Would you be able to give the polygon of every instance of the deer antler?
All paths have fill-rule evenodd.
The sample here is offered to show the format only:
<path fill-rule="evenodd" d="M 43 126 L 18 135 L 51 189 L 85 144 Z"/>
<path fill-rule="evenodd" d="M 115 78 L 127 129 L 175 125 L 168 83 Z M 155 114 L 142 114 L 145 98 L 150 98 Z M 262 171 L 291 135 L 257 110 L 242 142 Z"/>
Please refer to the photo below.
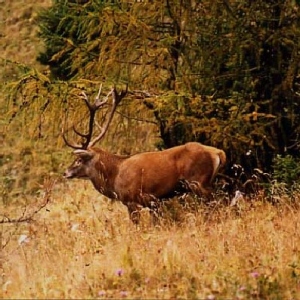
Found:
<path fill-rule="evenodd" d="M 118 94 L 118 93 L 115 87 L 114 86 L 111 90 L 112 98 L 112 107 L 106 123 L 102 128 L 100 134 L 91 141 L 88 145 L 88 147 L 90 147 L 94 146 L 97 142 L 101 140 L 105 134 L 111 122 L 115 111 L 118 105 L 121 101 L 126 95 L 128 90 L 128 85 L 126 85 L 126 91 L 122 90 L 120 94 Z"/>
<path fill-rule="evenodd" d="M 90 115 L 89 120 L 88 133 L 85 134 L 80 132 L 73 125 L 73 129 L 76 134 L 85 139 L 85 140 L 81 145 L 77 144 L 72 144 L 67 140 L 63 130 L 62 134 L 64 141 L 68 146 L 74 149 L 86 149 L 93 146 L 93 145 L 102 139 L 106 132 L 112 119 L 117 106 L 127 93 L 128 85 L 126 86 L 126 90 L 118 94 L 114 86 L 111 90 L 101 102 L 100 97 L 102 86 L 101 84 L 95 100 L 94 104 L 90 103 L 86 94 L 82 91 L 81 95 L 87 106 L 89 110 Z M 109 95 L 112 95 L 113 100 L 111 112 L 110 113 L 106 123 L 101 129 L 101 131 L 99 135 L 91 141 L 94 128 L 95 117 L 97 110 L 104 106 L 108 101 Z"/>

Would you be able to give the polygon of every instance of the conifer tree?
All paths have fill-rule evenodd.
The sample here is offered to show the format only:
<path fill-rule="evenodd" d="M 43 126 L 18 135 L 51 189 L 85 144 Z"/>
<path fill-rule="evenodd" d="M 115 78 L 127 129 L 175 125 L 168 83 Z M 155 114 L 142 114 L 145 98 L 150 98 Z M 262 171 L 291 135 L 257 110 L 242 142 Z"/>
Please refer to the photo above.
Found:
<path fill-rule="evenodd" d="M 55 0 L 51 8 L 41 13 L 39 17 L 40 35 L 45 42 L 46 50 L 39 56 L 40 60 L 51 67 L 52 75 L 61 79 L 87 78 L 127 83 L 132 91 L 143 91 L 144 102 L 148 108 L 152 110 L 159 124 L 160 131 L 165 147 L 171 146 L 191 140 L 196 140 L 225 149 L 231 162 L 245 163 L 247 168 L 259 167 L 270 169 L 274 153 L 298 155 L 299 117 L 299 5 L 294 1 L 273 0 L 269 1 L 256 0 L 252 1 L 183 1 L 177 0 L 153 1 L 63 1 Z"/>

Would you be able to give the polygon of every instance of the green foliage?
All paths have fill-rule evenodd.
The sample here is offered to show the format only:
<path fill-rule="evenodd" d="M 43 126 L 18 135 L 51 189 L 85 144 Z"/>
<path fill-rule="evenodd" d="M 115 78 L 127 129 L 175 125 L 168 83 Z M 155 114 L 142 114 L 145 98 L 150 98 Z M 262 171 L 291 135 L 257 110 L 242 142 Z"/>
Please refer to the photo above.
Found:
<path fill-rule="evenodd" d="M 90 6 L 84 5 L 71 1 L 61 1 L 55 0 L 52 7 L 41 11 L 37 19 L 40 28 L 39 35 L 44 41 L 46 46 L 46 51 L 39 54 L 38 59 L 41 63 L 49 65 L 54 76 L 63 79 L 68 79 L 76 74 L 78 71 L 77 63 L 79 60 L 82 67 L 87 60 L 95 57 L 96 53 L 94 47 L 79 46 L 86 44 L 87 40 L 82 37 L 82 31 L 84 31 L 84 21 L 87 17 L 87 15 L 101 9 L 98 5 L 102 6 L 100 2 L 91 2 Z M 93 21 L 89 21 L 89 25 L 94 26 Z M 79 47 L 80 54 L 75 49 Z M 75 61 L 73 56 L 76 56 L 79 55 Z"/>
<path fill-rule="evenodd" d="M 288 187 L 290 187 L 297 182 L 299 183 L 300 171 L 300 164 L 299 160 L 289 155 L 284 156 L 278 155 L 274 158 L 273 169 L 274 167 L 273 174 L 273 178 L 279 182 L 285 183 Z"/>
<path fill-rule="evenodd" d="M 141 84 L 145 86 L 153 85 L 154 81 L 161 86 L 165 80 L 170 80 L 166 71 L 174 68 L 169 51 L 175 37 L 169 36 L 168 32 L 160 34 L 160 29 L 155 27 L 161 16 L 165 8 L 164 3 L 150 3 L 142 2 L 138 3 L 103 1 L 97 1 L 84 1 L 84 4 L 71 1 L 54 1 L 52 8 L 41 12 L 38 19 L 41 37 L 46 43 L 46 51 L 40 54 L 40 61 L 50 66 L 53 75 L 63 79 L 68 79 L 72 77 L 107 78 L 115 81 L 120 80 L 132 81 L 136 84 Z"/>
<path fill-rule="evenodd" d="M 191 1 L 134 2 L 122 1 L 67 1 L 55 0 L 50 8 L 41 11 L 36 19 L 39 27 L 39 35 L 45 44 L 45 51 L 40 53 L 39 60 L 50 67 L 51 73 L 7 60 L 6 63 L 20 69 L 20 76 L 6 85 L 5 95 L 9 96 L 0 110 L 7 116 L 3 122 L 6 132 L 3 137 L 9 136 L 12 129 L 31 140 L 33 144 L 39 141 L 62 148 L 61 129 L 65 127 L 71 140 L 75 139 L 70 130 L 74 124 L 83 133 L 87 125 L 87 111 L 83 102 L 78 96 L 83 90 L 90 96 L 95 93 L 100 83 L 105 83 L 104 91 L 108 90 L 110 85 L 115 84 L 119 87 L 129 84 L 129 93 L 119 110 L 111 135 L 106 142 L 115 152 L 132 153 L 154 148 L 146 137 L 158 129 L 162 139 L 159 148 L 168 147 L 194 140 L 224 149 L 228 157 L 227 172 L 233 163 L 241 164 L 249 175 L 255 167 L 267 171 L 272 169 L 273 158 L 275 154 L 298 156 L 298 138 L 300 131 L 299 112 L 299 65 L 300 15 L 297 4 L 278 1 L 228 1 L 212 2 L 207 0 L 199 2 Z M 10 175 L 6 173 L 5 186 L 10 189 L 13 185 Z M 102 111 L 97 117 L 100 122 L 106 113 Z M 11 146 L 17 138 L 5 142 Z M 152 123 L 142 123 L 146 119 Z"/>
<path fill-rule="evenodd" d="M 295 142 L 299 133 L 299 88 L 298 81 L 300 28 L 299 23 L 300 17 L 297 3 L 277 0 L 269 1 L 222 1 L 218 2 L 202 1 L 198 3 L 177 1 L 148 2 L 106 1 L 63 1 L 55 0 L 51 8 L 42 12 L 38 19 L 41 38 L 46 42 L 46 50 L 41 55 L 43 62 L 51 67 L 52 75 L 62 78 L 92 78 L 105 79 L 114 82 L 128 82 L 134 97 L 137 91 L 146 91 L 145 105 L 153 111 L 158 122 L 163 143 L 162 147 L 169 147 L 190 140 L 194 140 L 224 148 L 231 163 L 243 163 L 247 170 L 257 167 L 269 170 L 272 164 L 272 158 L 276 153 L 283 154 L 287 148 L 290 155 L 298 154 Z M 250 149 L 252 156 L 246 156 Z"/>
<path fill-rule="evenodd" d="M 75 126 L 81 132 L 87 132 L 88 124 L 88 114 L 87 107 L 80 94 L 84 90 L 92 103 L 100 81 L 82 80 L 65 82 L 50 79 L 47 73 L 18 64 L 17 66 L 23 74 L 18 81 L 8 82 L 3 95 L 8 95 L 5 99 L 5 105 L 0 106 L 4 117 L 1 121 L 3 130 L 0 137 L 4 142 L 0 152 L 0 165 L 2 171 L 0 175 L 0 200 L 7 204 L 14 198 L 20 198 L 37 193 L 45 178 L 52 177 L 60 177 L 72 158 L 69 154 L 71 150 L 67 148 L 63 151 L 64 144 L 61 134 L 63 127 L 70 142 L 79 142 L 78 137 L 71 128 Z M 131 103 L 124 99 L 116 113 L 113 124 L 111 124 L 110 131 L 102 145 L 115 153 L 124 154 L 148 150 L 154 144 L 155 138 L 153 134 L 155 126 L 150 113 L 145 111 L 143 104 L 138 101 L 133 102 L 134 110 L 130 107 Z M 96 114 L 100 124 L 106 116 L 106 108 Z M 107 93 L 109 86 L 104 86 L 101 97 Z M 135 132 L 129 132 L 128 128 L 135 128 Z M 100 129 L 96 128 L 95 134 Z M 122 87 L 117 86 L 118 90 Z"/>

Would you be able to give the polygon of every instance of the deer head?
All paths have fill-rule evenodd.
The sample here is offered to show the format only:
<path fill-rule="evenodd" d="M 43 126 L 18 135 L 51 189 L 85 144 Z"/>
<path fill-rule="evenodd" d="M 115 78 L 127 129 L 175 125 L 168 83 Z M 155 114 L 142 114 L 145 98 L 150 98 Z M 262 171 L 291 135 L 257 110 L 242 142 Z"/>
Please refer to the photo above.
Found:
<path fill-rule="evenodd" d="M 113 116 L 117 107 L 121 101 L 126 95 L 128 90 L 128 85 L 126 86 L 126 90 L 122 90 L 119 94 L 114 86 L 112 87 L 109 93 L 104 97 L 101 102 L 100 97 L 102 86 L 102 84 L 99 89 L 98 93 L 93 104 L 89 101 L 87 96 L 85 92 L 81 92 L 81 96 L 85 103 L 89 111 L 89 119 L 88 132 L 86 133 L 79 132 L 74 125 L 72 127 L 75 133 L 80 136 L 84 141 L 80 144 L 76 144 L 70 143 L 67 139 L 63 130 L 62 134 L 65 144 L 74 149 L 81 150 L 86 150 L 93 146 L 102 139 L 107 131 L 110 124 L 113 118 Z M 92 139 L 94 129 L 96 112 L 108 103 L 109 96 L 112 96 L 112 103 L 110 111 L 107 119 L 105 124 L 101 128 L 96 122 L 96 124 L 100 129 L 100 133 L 96 137 Z"/>

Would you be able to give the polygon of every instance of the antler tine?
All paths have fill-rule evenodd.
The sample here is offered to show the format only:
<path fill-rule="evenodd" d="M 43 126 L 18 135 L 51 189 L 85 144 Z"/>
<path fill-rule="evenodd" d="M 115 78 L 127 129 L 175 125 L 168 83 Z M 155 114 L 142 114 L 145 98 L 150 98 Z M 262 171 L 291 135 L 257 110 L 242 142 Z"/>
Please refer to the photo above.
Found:
<path fill-rule="evenodd" d="M 71 144 L 67 139 L 65 135 L 64 129 L 62 127 L 62 136 L 64 141 L 66 145 L 74 149 L 82 149 L 82 146 L 77 144 Z"/>
<path fill-rule="evenodd" d="M 87 138 L 88 134 L 86 134 L 79 132 L 76 128 L 74 124 L 72 127 L 72 128 L 74 132 L 78 135 L 83 138 Z"/>
<path fill-rule="evenodd" d="M 86 140 L 81 143 L 81 146 L 77 145 L 72 145 L 66 140 L 65 136 L 63 136 L 65 143 L 69 146 L 75 149 L 87 149 L 87 147 L 92 137 L 93 130 L 93 126 L 95 115 L 96 109 L 89 101 L 88 97 L 84 91 L 82 91 L 80 95 L 81 97 L 85 102 L 86 106 L 87 106 L 90 113 L 89 128 L 89 129 L 87 134 L 79 132 L 75 127 L 75 125 L 72 126 L 74 132 L 81 137 L 85 139 Z"/>
<path fill-rule="evenodd" d="M 128 89 L 128 84 L 125 91 L 121 90 L 123 91 L 119 94 L 118 95 L 117 91 L 115 87 L 112 87 L 111 91 L 109 92 L 105 98 L 100 104 L 102 104 L 102 105 L 108 101 L 108 98 L 111 94 L 112 96 L 112 107 L 106 123 L 102 128 L 100 134 L 89 143 L 88 147 L 90 147 L 94 146 L 97 142 L 101 140 L 107 131 L 108 128 L 113 118 L 114 113 L 117 107 L 117 106 L 127 93 Z M 99 124 L 98 127 L 100 127 Z"/>
<path fill-rule="evenodd" d="M 113 93 L 113 89 L 111 89 L 111 91 L 107 94 L 103 100 L 104 101 L 100 101 L 99 94 L 100 96 L 100 89 L 99 92 L 96 98 L 95 103 L 94 105 L 96 109 L 98 109 L 108 102 L 108 100 L 109 96 Z"/>
<path fill-rule="evenodd" d="M 98 93 L 96 97 L 96 101 L 98 101 L 100 99 L 100 95 L 102 90 L 102 84 L 101 82 Z"/>
<path fill-rule="evenodd" d="M 74 132 L 81 137 L 85 139 L 85 140 L 81 145 L 75 144 L 71 144 L 67 139 L 63 130 L 63 138 L 65 143 L 70 147 L 74 149 L 87 149 L 88 146 L 92 137 L 93 131 L 93 127 L 95 115 L 97 110 L 100 106 L 96 103 L 100 96 L 102 85 L 100 85 L 100 88 L 96 99 L 95 104 L 91 104 L 89 101 L 88 97 L 84 91 L 82 91 L 80 95 L 81 97 L 84 101 L 90 113 L 89 126 L 88 133 L 86 134 L 79 132 L 75 127 L 75 125 L 72 126 Z M 103 104 L 101 103 L 103 106 L 104 102 L 103 100 Z"/>
<path fill-rule="evenodd" d="M 109 95 L 106 96 L 104 100 L 99 103 L 98 103 L 100 100 L 100 96 L 102 88 L 102 84 L 101 84 L 97 95 L 95 99 L 95 103 L 93 104 L 90 103 L 88 99 L 88 97 L 84 91 L 81 92 L 81 95 L 87 106 L 90 111 L 97 110 L 98 108 L 106 103 Z"/>
<path fill-rule="evenodd" d="M 128 84 L 125 91 L 122 90 L 119 95 L 115 87 L 112 87 L 110 91 L 104 98 L 101 102 L 100 100 L 100 96 L 102 88 L 102 83 L 97 94 L 94 105 L 90 103 L 88 97 L 84 91 L 81 94 L 82 98 L 85 102 L 88 108 L 90 113 L 88 129 L 88 133 L 86 134 L 79 132 L 73 124 L 73 128 L 72 126 L 74 132 L 82 138 L 86 139 L 81 145 L 75 144 L 71 144 L 67 139 L 65 135 L 64 129 L 62 129 L 62 134 L 65 144 L 74 149 L 86 149 L 93 146 L 96 143 L 102 139 L 108 129 L 113 117 L 115 111 L 117 106 L 127 93 L 128 89 Z M 96 113 L 96 111 L 107 103 L 110 95 L 112 95 L 112 106 L 107 120 L 105 124 L 102 128 L 97 124 L 96 125 L 101 128 L 100 134 L 91 141 L 94 129 L 94 125 Z"/>
<path fill-rule="evenodd" d="M 92 105 L 90 103 L 88 99 L 88 97 L 84 91 L 82 91 L 80 95 L 82 96 L 82 98 L 85 102 L 89 110 L 93 109 L 92 108 Z"/>
<path fill-rule="evenodd" d="M 81 94 L 90 112 L 89 126 L 87 135 L 79 132 L 74 128 L 72 129 L 76 132 L 75 133 L 84 138 L 85 138 L 85 140 L 82 144 L 81 148 L 86 149 L 88 148 L 93 134 L 94 128 L 94 121 L 96 113 L 97 110 L 102 106 L 107 103 L 109 95 L 111 94 L 111 92 L 107 95 L 103 101 L 100 101 L 100 96 L 102 88 L 102 84 L 101 84 L 97 95 L 94 104 L 91 104 L 88 99 L 87 95 L 83 91 Z"/>

